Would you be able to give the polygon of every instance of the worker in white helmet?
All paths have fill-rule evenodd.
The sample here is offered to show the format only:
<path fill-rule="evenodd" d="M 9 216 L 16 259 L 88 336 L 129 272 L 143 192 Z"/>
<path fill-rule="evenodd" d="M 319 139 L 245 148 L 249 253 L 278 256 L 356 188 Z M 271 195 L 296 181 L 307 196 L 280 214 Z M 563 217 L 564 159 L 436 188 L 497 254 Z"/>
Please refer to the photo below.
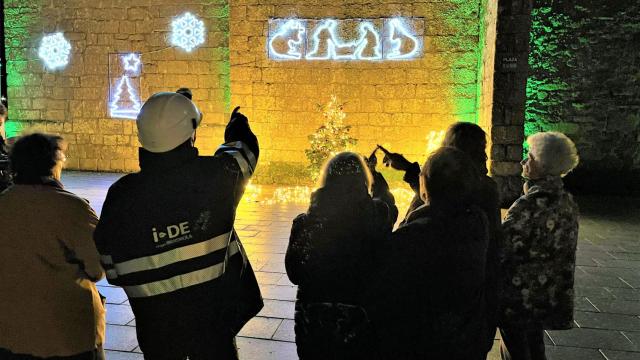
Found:
<path fill-rule="evenodd" d="M 194 144 L 197 129 L 203 116 L 193 102 L 181 94 L 164 92 L 152 95 L 143 106 L 137 118 L 138 136 L 142 146 L 139 150 L 140 172 L 124 176 L 110 187 L 94 237 L 109 283 L 123 287 L 127 295 L 136 319 L 138 341 L 146 359 L 238 359 L 234 337 L 242 326 L 262 308 L 263 303 L 254 273 L 233 227 L 236 209 L 246 184 L 255 169 L 259 151 L 257 139 L 250 129 L 247 118 L 235 109 L 225 131 L 225 142 L 213 156 L 199 156 Z"/>

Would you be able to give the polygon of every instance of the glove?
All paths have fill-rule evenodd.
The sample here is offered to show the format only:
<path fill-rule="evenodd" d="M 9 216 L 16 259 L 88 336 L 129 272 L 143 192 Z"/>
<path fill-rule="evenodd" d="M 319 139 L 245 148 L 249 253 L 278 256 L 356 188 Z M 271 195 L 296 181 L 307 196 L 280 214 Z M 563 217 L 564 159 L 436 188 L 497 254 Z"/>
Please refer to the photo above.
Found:
<path fill-rule="evenodd" d="M 386 153 L 383 159 L 383 163 L 387 166 L 391 166 L 394 169 L 402 171 L 407 171 L 410 167 L 412 163 L 407 160 L 402 154 L 394 153 Z"/>
<path fill-rule="evenodd" d="M 242 134 L 243 135 L 250 131 L 249 129 L 248 118 L 243 114 L 239 112 L 240 107 L 238 105 L 233 111 L 230 117 L 229 123 L 227 124 L 225 132 L 225 142 L 235 141 L 243 138 Z"/>

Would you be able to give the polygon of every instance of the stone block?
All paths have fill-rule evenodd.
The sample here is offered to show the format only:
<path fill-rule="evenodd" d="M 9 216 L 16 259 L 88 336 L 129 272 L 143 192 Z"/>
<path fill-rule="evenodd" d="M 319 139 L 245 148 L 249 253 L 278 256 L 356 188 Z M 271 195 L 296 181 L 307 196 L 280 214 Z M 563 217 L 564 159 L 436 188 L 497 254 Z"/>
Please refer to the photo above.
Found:
<path fill-rule="evenodd" d="M 83 120 L 75 120 L 73 123 L 73 132 L 77 134 L 95 134 L 98 128 L 98 125 L 97 120 L 85 119 L 81 119 Z"/>
<path fill-rule="evenodd" d="M 518 162 L 494 161 L 491 165 L 491 173 L 496 175 L 503 176 L 515 176 L 520 175 L 522 171 L 522 167 Z"/>
<path fill-rule="evenodd" d="M 250 6 L 246 8 L 246 18 L 249 20 L 254 20 L 263 21 L 268 19 L 274 15 L 274 5 L 253 5 L 255 6 Z"/>
<path fill-rule="evenodd" d="M 512 161 L 521 161 L 522 159 L 523 150 L 522 145 L 509 145 L 505 148 L 507 148 L 506 157 L 507 160 Z"/>
<path fill-rule="evenodd" d="M 492 144 L 491 147 L 491 161 L 504 161 L 508 160 L 506 153 L 506 148 L 508 147 L 504 145 Z"/>
<path fill-rule="evenodd" d="M 114 135 L 118 135 L 123 134 L 123 122 L 119 120 L 98 120 L 99 129 L 99 133 L 104 134 Z"/>
<path fill-rule="evenodd" d="M 54 121 L 64 121 L 66 118 L 66 112 L 63 110 L 45 110 L 43 116 L 45 120 Z"/>
<path fill-rule="evenodd" d="M 97 159 L 90 159 L 84 158 L 86 159 L 79 159 L 79 167 L 84 170 L 95 171 L 98 169 L 98 164 Z"/>
<path fill-rule="evenodd" d="M 491 132 L 491 138 L 493 143 L 500 144 L 521 144 L 524 140 L 524 129 L 520 126 L 510 126 L 494 125 Z"/>
<path fill-rule="evenodd" d="M 48 122 L 46 125 L 46 130 L 48 133 L 52 133 L 61 134 L 65 132 L 64 129 L 64 123 L 62 122 Z"/>

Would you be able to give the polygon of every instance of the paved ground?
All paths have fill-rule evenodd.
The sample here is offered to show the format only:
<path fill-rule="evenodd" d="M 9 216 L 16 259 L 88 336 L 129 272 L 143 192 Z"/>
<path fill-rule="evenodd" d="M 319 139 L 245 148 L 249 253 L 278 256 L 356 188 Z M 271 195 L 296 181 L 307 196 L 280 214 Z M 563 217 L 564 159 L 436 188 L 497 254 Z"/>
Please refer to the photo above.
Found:
<path fill-rule="evenodd" d="M 640 259 L 640 199 L 606 198 L 579 198 L 582 214 L 576 276 L 576 301 L 575 328 L 568 331 L 549 331 L 546 338 L 548 358 L 552 360 L 640 360 Z M 267 201 L 243 201 L 238 213 L 236 227 L 250 257 L 265 299 L 265 307 L 258 316 L 248 323 L 237 339 L 241 359 L 275 359 L 279 360 L 296 359 L 293 329 L 293 313 L 296 288 L 288 281 L 284 267 L 284 257 L 292 219 L 306 208 L 300 204 L 271 204 Z M 107 356 L 108 360 L 142 359 L 135 336 L 135 320 L 123 291 L 102 281 L 99 285 L 101 291 L 107 298 Z M 69 172 L 63 175 L 63 182 L 69 190 L 89 199 L 95 210 L 100 212 L 108 186 L 121 175 Z M 273 189 L 265 188 L 258 200 L 268 198 Z M 500 359 L 494 346 L 490 359 Z"/>

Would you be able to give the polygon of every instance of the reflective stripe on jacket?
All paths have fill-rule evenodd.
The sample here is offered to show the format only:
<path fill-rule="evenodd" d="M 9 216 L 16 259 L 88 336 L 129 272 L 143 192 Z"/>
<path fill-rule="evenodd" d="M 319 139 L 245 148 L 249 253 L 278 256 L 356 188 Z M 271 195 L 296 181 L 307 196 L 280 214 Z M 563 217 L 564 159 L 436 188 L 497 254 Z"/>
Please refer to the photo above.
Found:
<path fill-rule="evenodd" d="M 248 180 L 256 165 L 257 143 L 247 145 L 236 140 L 223 145 L 214 156 L 198 156 L 198 150 L 187 143 L 167 153 L 152 153 L 140 148 L 140 172 L 122 177 L 109 190 L 94 237 L 110 284 L 121 286 L 127 294 L 135 316 L 139 343 L 142 350 L 154 348 L 159 338 L 180 348 L 180 339 L 189 338 L 199 339 L 204 334 L 202 327 L 209 323 L 213 332 L 233 333 L 263 306 L 258 286 L 239 239 L 233 228 L 236 209 Z M 237 284 L 248 291 L 240 292 Z"/>

